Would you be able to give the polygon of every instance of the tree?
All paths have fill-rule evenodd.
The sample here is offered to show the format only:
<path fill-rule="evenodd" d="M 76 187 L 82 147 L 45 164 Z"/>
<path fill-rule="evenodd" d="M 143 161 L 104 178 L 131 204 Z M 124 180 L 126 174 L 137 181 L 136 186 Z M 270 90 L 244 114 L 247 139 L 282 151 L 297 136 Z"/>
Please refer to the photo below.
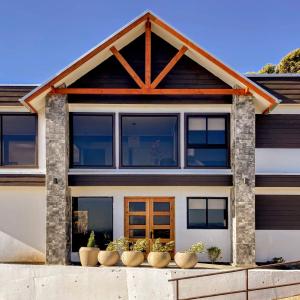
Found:
<path fill-rule="evenodd" d="M 282 59 L 279 63 L 276 68 L 276 73 L 300 73 L 300 48 L 294 50 L 289 53 L 284 57 Z"/>
<path fill-rule="evenodd" d="M 275 73 L 276 69 L 276 65 L 272 64 L 266 64 L 265 66 L 260 69 L 257 73 L 260 74 L 270 74 Z"/>

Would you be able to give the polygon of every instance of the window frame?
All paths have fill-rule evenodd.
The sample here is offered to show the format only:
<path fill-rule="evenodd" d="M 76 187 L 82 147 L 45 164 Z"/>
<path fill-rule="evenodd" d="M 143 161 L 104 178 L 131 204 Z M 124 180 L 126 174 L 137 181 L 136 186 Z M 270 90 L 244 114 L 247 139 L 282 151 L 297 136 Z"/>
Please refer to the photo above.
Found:
<path fill-rule="evenodd" d="M 187 229 L 201 229 L 220 230 L 227 230 L 228 228 L 228 197 L 216 197 L 208 196 L 210 197 L 204 196 L 194 197 L 193 195 L 193 197 L 189 197 L 185 198 L 187 199 L 186 205 L 187 203 Z M 209 199 L 221 199 L 225 200 L 225 205 L 226 203 L 225 210 L 225 216 L 226 226 L 225 226 L 221 228 L 217 228 L 209 225 L 208 220 L 208 203 Z M 192 199 L 205 199 L 206 201 L 206 226 L 191 226 L 189 222 L 189 200 Z"/>
<path fill-rule="evenodd" d="M 230 169 L 231 163 L 230 139 L 230 113 L 185 113 L 184 116 L 185 127 L 184 132 L 184 152 L 185 150 L 184 157 L 184 168 L 187 169 Z M 206 118 L 206 125 L 208 118 L 225 118 L 225 141 L 224 148 L 222 144 L 203 144 L 200 146 L 195 145 L 195 147 L 189 147 L 188 140 L 188 132 L 189 130 L 188 121 L 190 117 L 199 117 Z M 218 149 L 227 148 L 227 161 L 226 166 L 188 166 L 188 148 L 203 149 Z"/>
<path fill-rule="evenodd" d="M 38 129 L 38 115 L 34 113 L 18 112 L 0 112 L 0 169 L 7 168 L 13 169 L 32 168 L 39 168 L 39 163 L 38 150 L 39 152 L 38 138 L 39 134 Z M 35 119 L 35 149 L 34 160 L 35 160 L 34 164 L 24 165 L 3 165 L 3 142 L 2 138 L 3 134 L 3 116 L 16 116 L 14 117 L 21 116 L 33 116 Z"/>
<path fill-rule="evenodd" d="M 70 112 L 69 115 L 69 127 L 70 135 L 69 139 L 70 141 L 69 162 L 69 168 L 76 169 L 115 169 L 116 167 L 115 150 L 116 152 L 115 145 L 116 134 L 115 129 L 115 113 L 108 112 L 106 113 L 98 112 L 100 113 L 94 112 Z M 88 165 L 74 165 L 73 162 L 73 132 L 74 134 L 73 127 L 73 116 L 111 116 L 112 118 L 112 163 L 110 166 Z"/>
<path fill-rule="evenodd" d="M 180 113 L 120 113 L 119 116 L 119 169 L 180 169 L 181 163 L 180 147 L 181 143 L 180 136 L 180 127 L 181 129 L 180 122 Z M 122 131 L 123 133 L 122 118 L 128 116 L 130 117 L 133 116 L 141 117 L 146 116 L 146 117 L 151 116 L 162 116 L 168 117 L 173 116 L 177 118 L 177 145 L 176 158 L 177 162 L 176 166 L 125 166 L 123 165 L 122 154 L 123 145 L 122 144 Z"/>

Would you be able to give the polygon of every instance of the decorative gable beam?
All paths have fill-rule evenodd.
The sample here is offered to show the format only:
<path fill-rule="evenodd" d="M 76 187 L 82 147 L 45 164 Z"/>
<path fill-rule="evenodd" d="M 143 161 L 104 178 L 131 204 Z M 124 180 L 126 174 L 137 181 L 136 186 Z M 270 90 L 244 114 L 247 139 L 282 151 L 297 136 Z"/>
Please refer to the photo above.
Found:
<path fill-rule="evenodd" d="M 145 81 L 146 87 L 148 87 L 149 88 L 151 84 L 151 24 L 149 20 L 150 19 L 148 19 L 145 26 Z"/>

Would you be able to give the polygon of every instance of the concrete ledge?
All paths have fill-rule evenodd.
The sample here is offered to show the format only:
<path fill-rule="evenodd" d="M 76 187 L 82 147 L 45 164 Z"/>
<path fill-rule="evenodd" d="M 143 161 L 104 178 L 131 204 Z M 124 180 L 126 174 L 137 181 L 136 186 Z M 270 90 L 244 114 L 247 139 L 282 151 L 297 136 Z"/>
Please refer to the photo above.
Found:
<path fill-rule="evenodd" d="M 85 299 L 91 300 L 95 299 L 116 300 L 148 300 L 152 299 L 165 300 L 175 300 L 175 288 L 174 283 L 169 283 L 168 279 L 185 276 L 215 272 L 216 270 L 195 269 L 191 270 L 171 269 L 154 269 L 147 267 L 136 268 L 114 267 L 99 267 L 91 268 L 87 267 L 65 266 L 14 265 L 6 264 L 0 264 L 0 299 L 21 300 L 61 300 L 70 299 L 74 300 Z M 234 273 L 211 278 L 207 277 L 181 281 L 180 286 L 180 297 L 185 298 L 220 292 L 230 291 L 244 288 L 245 279 L 243 273 Z M 300 271 L 262 270 L 249 271 L 249 288 L 300 281 Z M 249 299 L 253 300 L 276 299 L 300 294 L 300 286 L 292 286 L 290 287 L 250 293 Z M 233 300 L 237 299 L 244 300 L 245 294 L 239 294 L 226 297 L 210 298 L 215 300 L 224 299 Z"/>

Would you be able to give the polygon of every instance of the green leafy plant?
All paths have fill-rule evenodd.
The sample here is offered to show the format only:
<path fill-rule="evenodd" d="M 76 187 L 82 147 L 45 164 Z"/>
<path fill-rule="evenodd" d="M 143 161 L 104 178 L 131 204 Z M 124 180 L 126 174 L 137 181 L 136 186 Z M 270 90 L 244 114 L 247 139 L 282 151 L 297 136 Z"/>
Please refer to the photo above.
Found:
<path fill-rule="evenodd" d="M 221 254 L 222 252 L 220 248 L 216 247 L 211 247 L 207 249 L 208 257 L 211 262 L 214 263 L 220 258 L 221 258 Z"/>
<path fill-rule="evenodd" d="M 173 241 L 171 241 L 165 244 L 161 243 L 160 239 L 159 238 L 155 240 L 152 246 L 152 252 L 169 252 L 174 250 L 175 246 L 175 242 Z"/>
<path fill-rule="evenodd" d="M 106 251 L 128 251 L 129 249 L 130 241 L 126 238 L 121 238 L 114 240 L 110 242 L 109 243 L 107 246 Z"/>
<path fill-rule="evenodd" d="M 193 244 L 189 249 L 184 252 L 195 253 L 202 253 L 205 249 L 205 247 L 203 243 L 202 242 L 198 242 L 198 243 Z"/>
<path fill-rule="evenodd" d="M 87 247 L 95 247 L 95 235 L 94 231 L 91 231 L 90 235 L 88 240 Z"/>
<path fill-rule="evenodd" d="M 138 239 L 130 248 L 130 250 L 134 251 L 138 251 L 142 252 L 146 250 L 148 246 L 149 243 L 147 239 Z"/>
<path fill-rule="evenodd" d="M 273 257 L 270 263 L 273 264 L 280 263 L 284 263 L 285 261 L 283 257 Z"/>

